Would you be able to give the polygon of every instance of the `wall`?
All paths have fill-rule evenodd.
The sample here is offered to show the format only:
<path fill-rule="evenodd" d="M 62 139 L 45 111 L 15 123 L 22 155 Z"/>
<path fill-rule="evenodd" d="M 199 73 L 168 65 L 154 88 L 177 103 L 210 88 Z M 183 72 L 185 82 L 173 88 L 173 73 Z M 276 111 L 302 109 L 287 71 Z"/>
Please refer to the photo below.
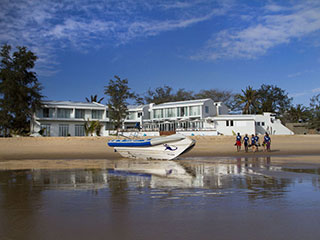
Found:
<path fill-rule="evenodd" d="M 214 130 L 203 131 L 199 130 L 201 131 L 177 131 L 177 133 L 182 134 L 186 136 L 217 136 L 218 134 L 218 132 Z"/>
<path fill-rule="evenodd" d="M 248 134 L 254 134 L 255 132 L 255 124 L 254 120 L 235 120 L 234 118 L 233 122 L 233 126 L 226 126 L 226 120 L 216 120 L 216 129 L 218 133 L 218 134 L 229 135 L 233 135 L 239 132 L 241 135 Z"/>

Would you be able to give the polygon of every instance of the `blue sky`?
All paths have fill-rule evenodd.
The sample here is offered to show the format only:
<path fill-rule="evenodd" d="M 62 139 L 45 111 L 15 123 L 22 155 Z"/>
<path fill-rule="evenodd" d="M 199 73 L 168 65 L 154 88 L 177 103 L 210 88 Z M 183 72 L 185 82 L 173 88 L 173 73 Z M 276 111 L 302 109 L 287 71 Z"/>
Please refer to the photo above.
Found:
<path fill-rule="evenodd" d="M 102 97 L 104 88 L 115 75 L 128 79 L 130 88 L 141 95 L 148 90 L 167 85 L 177 89 L 181 88 L 197 92 L 202 89 L 216 88 L 222 90 L 229 90 L 237 93 L 249 85 L 258 88 L 263 84 L 273 84 L 285 89 L 294 100 L 294 104 L 301 103 L 308 106 L 310 98 L 320 92 L 320 0 L 301 1 L 209 0 L 178 1 L 160 0 L 114 0 L 98 1 L 76 0 L 58 1 L 36 0 L 0 0 L 0 44 L 8 43 L 14 46 L 25 45 L 39 57 L 35 71 L 44 88 L 43 93 L 49 100 L 64 100 L 85 101 L 85 97 L 96 94 Z"/>

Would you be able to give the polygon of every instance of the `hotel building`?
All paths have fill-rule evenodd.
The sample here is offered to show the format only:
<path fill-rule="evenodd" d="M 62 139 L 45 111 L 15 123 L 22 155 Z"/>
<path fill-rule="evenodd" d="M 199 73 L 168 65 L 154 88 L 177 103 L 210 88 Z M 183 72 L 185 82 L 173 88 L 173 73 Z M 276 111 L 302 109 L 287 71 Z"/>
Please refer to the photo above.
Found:
<path fill-rule="evenodd" d="M 294 133 L 284 126 L 279 119 L 276 119 L 275 115 L 271 113 L 265 113 L 258 115 L 239 115 L 230 114 L 226 105 L 221 102 L 215 102 L 211 99 L 201 99 L 188 101 L 170 102 L 156 105 L 152 103 L 147 105 L 128 105 L 128 113 L 122 128 L 124 135 L 133 135 L 131 134 L 146 136 L 157 136 L 162 132 L 178 132 L 187 135 L 233 135 L 238 132 L 242 134 L 263 134 L 267 132 L 270 134 L 278 134 L 289 135 Z M 108 116 L 108 106 L 97 103 L 88 103 L 65 101 L 44 101 L 42 107 L 35 112 L 31 124 L 31 131 L 38 132 L 42 129 L 45 136 L 85 136 L 84 125 L 85 121 L 99 121 L 101 125 L 100 136 L 107 136 L 113 132 L 113 125 Z"/>

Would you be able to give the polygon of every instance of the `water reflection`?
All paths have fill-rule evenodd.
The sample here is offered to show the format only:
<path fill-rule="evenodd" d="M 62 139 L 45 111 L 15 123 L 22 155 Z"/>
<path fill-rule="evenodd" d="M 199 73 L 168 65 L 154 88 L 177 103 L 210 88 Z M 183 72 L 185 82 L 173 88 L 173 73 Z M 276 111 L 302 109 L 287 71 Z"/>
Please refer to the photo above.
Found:
<path fill-rule="evenodd" d="M 233 227 L 241 225 L 244 216 L 252 223 L 261 223 L 260 227 L 254 229 L 267 229 L 276 231 L 271 220 L 269 226 L 264 217 L 266 213 L 265 208 L 275 209 L 269 215 L 269 219 L 275 219 L 295 229 L 296 224 L 295 219 L 317 217 L 320 210 L 319 197 L 320 189 L 319 168 L 293 167 L 273 164 L 271 157 L 264 158 L 210 159 L 187 159 L 176 161 L 155 161 L 133 160 L 106 161 L 105 169 L 49 170 L 0 171 L 0 239 L 68 239 L 72 238 L 83 239 L 91 238 L 89 229 L 94 229 L 95 239 L 103 239 L 107 236 L 114 239 L 178 239 L 182 231 L 178 235 L 170 231 L 170 236 L 164 234 L 171 227 L 192 229 L 194 225 L 209 234 L 216 225 L 216 233 L 228 224 Z M 303 234 L 307 234 L 311 227 L 313 231 L 318 230 L 317 224 L 304 221 L 298 225 L 305 225 Z M 193 239 L 200 236 L 186 230 L 189 235 L 182 233 L 183 239 Z M 222 235 L 227 239 L 235 239 L 239 235 L 232 235 L 228 228 Z M 247 233 L 248 226 L 244 226 L 237 231 L 249 239 L 251 235 Z M 298 216 L 294 218 L 287 217 L 286 208 Z M 208 234 L 203 239 L 211 239 L 212 235 Z M 307 217 L 303 213 L 310 208 Z M 295 233 L 291 236 L 303 236 Z M 263 214 L 255 214 L 258 210 Z M 251 208 L 255 211 L 246 211 Z M 304 207 L 303 211 L 298 210 Z"/>
<path fill-rule="evenodd" d="M 39 191 L 49 189 L 72 190 L 91 190 L 95 192 L 100 189 L 108 188 L 111 194 L 118 196 L 125 196 L 127 189 L 133 188 L 140 189 L 148 188 L 153 189 L 201 189 L 224 190 L 232 189 L 235 190 L 246 190 L 250 198 L 263 197 L 268 197 L 285 193 L 288 186 L 301 179 L 311 177 L 314 183 L 319 182 L 319 169 L 314 169 L 310 168 L 306 169 L 294 168 L 272 165 L 270 157 L 262 158 L 248 158 L 224 159 L 223 161 L 203 160 L 163 161 L 123 160 L 115 162 L 106 160 L 107 164 L 105 169 L 62 170 L 44 170 L 14 171 L 1 171 L 1 187 L 2 191 L 8 191 L 8 188 L 13 187 L 17 185 L 35 189 Z"/>

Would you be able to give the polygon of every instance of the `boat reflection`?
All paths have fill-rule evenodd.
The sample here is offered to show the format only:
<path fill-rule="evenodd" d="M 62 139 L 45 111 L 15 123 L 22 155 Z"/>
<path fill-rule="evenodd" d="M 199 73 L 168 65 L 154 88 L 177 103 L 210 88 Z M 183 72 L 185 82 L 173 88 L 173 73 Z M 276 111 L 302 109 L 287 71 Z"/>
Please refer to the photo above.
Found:
<path fill-rule="evenodd" d="M 177 188 L 218 189 L 245 189 L 252 195 L 264 192 L 282 194 L 287 186 L 291 184 L 299 178 L 300 181 L 299 169 L 292 170 L 280 166 L 272 165 L 270 157 L 263 158 L 250 158 L 224 159 L 220 161 L 201 159 L 194 160 L 166 161 L 128 160 L 124 159 L 117 161 L 107 161 L 105 169 L 46 170 L 10 171 L 11 174 L 3 175 L 11 178 L 3 181 L 15 182 L 15 176 L 14 172 L 25 173 L 31 181 L 34 187 L 49 189 L 62 189 L 68 190 L 80 189 L 78 190 L 109 188 L 110 182 L 116 179 L 121 179 L 127 182 L 128 188 L 139 187 L 145 187 L 153 189 L 160 188 L 172 189 Z M 308 173 L 312 173 L 312 180 L 318 187 L 319 179 L 318 169 L 314 170 L 308 170 Z"/>

